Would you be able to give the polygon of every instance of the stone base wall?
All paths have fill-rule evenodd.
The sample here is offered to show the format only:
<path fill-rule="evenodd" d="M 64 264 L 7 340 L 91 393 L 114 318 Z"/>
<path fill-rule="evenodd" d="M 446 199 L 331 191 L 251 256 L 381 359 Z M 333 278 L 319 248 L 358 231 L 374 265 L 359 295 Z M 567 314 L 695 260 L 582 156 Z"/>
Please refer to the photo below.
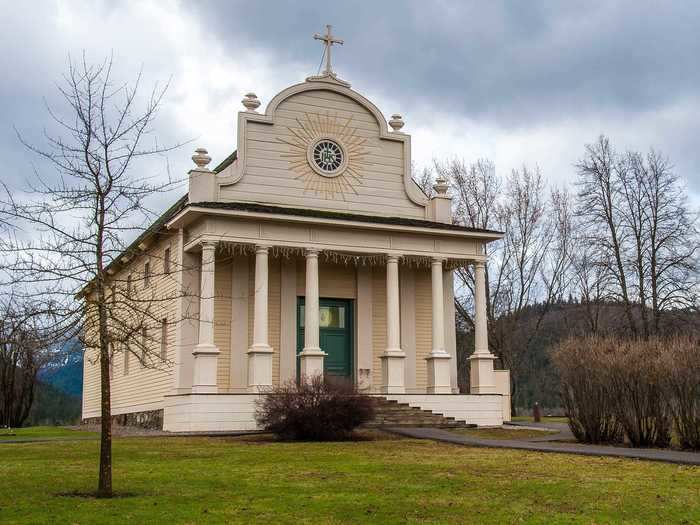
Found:
<path fill-rule="evenodd" d="M 155 410 L 112 415 L 112 423 L 121 426 L 131 426 L 148 429 L 157 430 L 163 430 L 164 409 Z M 84 418 L 82 421 L 83 424 L 101 424 L 101 417 L 93 417 L 91 418 Z"/>

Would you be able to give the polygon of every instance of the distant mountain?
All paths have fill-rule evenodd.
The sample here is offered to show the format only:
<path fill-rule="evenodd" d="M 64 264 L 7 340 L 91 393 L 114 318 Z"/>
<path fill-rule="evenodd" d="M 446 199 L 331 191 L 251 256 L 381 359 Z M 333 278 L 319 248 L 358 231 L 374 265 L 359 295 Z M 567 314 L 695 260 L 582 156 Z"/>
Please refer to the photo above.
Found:
<path fill-rule="evenodd" d="M 48 365 L 39 372 L 38 378 L 40 382 L 51 386 L 67 395 L 80 398 L 82 396 L 83 378 L 83 355 L 77 342 L 69 342 L 57 351 L 56 358 Z"/>

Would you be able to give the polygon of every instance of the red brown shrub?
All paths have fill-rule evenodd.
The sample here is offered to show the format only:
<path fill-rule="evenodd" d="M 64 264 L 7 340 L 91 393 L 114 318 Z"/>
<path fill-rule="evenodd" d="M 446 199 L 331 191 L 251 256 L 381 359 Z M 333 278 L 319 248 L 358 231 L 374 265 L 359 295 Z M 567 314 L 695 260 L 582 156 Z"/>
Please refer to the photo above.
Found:
<path fill-rule="evenodd" d="M 570 429 L 578 441 L 586 443 L 603 443 L 618 442 L 622 440 L 622 428 L 614 413 L 613 393 L 605 373 L 606 354 L 609 350 L 607 341 L 591 337 L 570 338 L 559 343 L 552 353 L 553 361 L 558 371 L 561 383 L 561 400 L 569 420 Z"/>
<path fill-rule="evenodd" d="M 681 447 L 700 451 L 700 344 L 697 339 L 687 336 L 680 336 L 667 341 L 667 351 L 660 363 L 665 381 L 665 389 L 668 394 L 668 401 L 673 418 L 677 437 Z"/>
<path fill-rule="evenodd" d="M 256 420 L 261 427 L 285 440 L 304 440 L 323 441 L 347 439 L 358 426 L 374 418 L 374 406 L 370 397 L 359 393 L 353 385 L 348 382 L 325 380 L 318 375 L 309 380 L 302 378 L 298 385 L 294 380 L 275 388 L 258 403 L 256 410 Z"/>

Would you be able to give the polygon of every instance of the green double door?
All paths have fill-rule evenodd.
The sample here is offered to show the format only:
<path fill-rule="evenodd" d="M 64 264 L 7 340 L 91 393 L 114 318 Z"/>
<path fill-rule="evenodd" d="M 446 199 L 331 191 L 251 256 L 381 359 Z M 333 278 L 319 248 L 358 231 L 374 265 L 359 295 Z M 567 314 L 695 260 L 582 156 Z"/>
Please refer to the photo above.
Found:
<path fill-rule="evenodd" d="M 327 355 L 324 359 L 324 374 L 330 377 L 341 378 L 352 380 L 353 360 L 353 304 L 351 300 L 333 299 L 325 299 L 321 298 L 319 304 L 320 347 Z M 299 297 L 297 307 L 297 355 L 304 349 L 304 309 L 305 301 L 304 297 Z M 300 371 L 300 362 L 297 356 L 297 371 Z"/>

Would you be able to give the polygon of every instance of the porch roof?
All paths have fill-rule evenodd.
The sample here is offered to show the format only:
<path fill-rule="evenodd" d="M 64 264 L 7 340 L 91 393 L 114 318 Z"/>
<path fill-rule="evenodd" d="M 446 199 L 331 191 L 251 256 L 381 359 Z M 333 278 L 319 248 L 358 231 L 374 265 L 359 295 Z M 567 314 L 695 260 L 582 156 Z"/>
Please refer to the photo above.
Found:
<path fill-rule="evenodd" d="M 435 222 L 435 221 L 399 217 L 367 215 L 330 211 L 315 209 L 295 208 L 248 202 L 195 202 L 180 210 L 184 212 L 189 208 L 203 208 L 217 210 L 226 210 L 277 215 L 351 221 L 355 222 L 381 224 L 419 228 L 428 228 L 438 230 L 457 231 L 465 233 L 474 233 L 483 236 L 493 236 L 495 240 L 503 236 L 503 232 L 486 229 L 473 228 L 455 224 Z"/>

